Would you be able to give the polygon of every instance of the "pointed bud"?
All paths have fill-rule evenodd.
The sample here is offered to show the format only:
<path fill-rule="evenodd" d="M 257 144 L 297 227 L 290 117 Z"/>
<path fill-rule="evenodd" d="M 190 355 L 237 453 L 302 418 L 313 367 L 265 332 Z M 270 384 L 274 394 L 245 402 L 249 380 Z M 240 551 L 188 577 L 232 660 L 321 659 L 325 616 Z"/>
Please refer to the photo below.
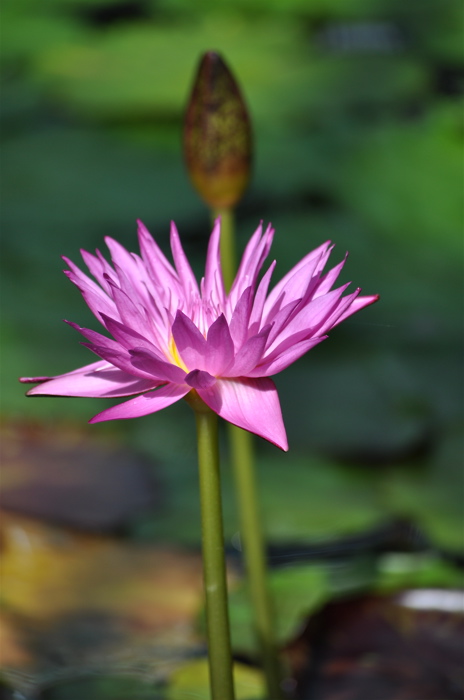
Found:
<path fill-rule="evenodd" d="M 239 201 L 248 183 L 251 163 L 251 128 L 246 106 L 235 79 L 221 57 L 216 52 L 207 52 L 201 59 L 191 96 L 187 107 L 184 126 L 184 153 L 189 174 L 196 190 L 212 209 L 231 208 Z"/>

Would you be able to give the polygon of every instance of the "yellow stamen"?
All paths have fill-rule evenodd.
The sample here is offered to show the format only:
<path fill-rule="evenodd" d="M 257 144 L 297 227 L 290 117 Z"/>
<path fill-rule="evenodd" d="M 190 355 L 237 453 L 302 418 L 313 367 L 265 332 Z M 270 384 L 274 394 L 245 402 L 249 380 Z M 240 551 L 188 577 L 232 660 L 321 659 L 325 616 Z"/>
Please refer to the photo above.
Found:
<path fill-rule="evenodd" d="M 182 360 L 180 356 L 175 342 L 172 335 L 169 344 L 169 349 L 171 356 L 169 359 L 172 359 L 175 364 L 187 372 L 189 371 L 186 366 Z"/>

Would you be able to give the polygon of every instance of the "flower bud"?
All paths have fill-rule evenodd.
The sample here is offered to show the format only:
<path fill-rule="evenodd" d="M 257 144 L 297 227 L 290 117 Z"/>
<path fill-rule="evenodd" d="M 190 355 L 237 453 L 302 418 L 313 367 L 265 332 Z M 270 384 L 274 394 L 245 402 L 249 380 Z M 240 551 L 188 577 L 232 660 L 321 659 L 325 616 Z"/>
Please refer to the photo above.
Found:
<path fill-rule="evenodd" d="M 184 152 L 187 168 L 193 184 L 201 196 L 212 209 L 232 208 L 240 199 L 248 183 L 250 174 L 251 154 L 251 128 L 246 106 L 235 79 L 219 54 L 211 51 L 204 54 L 200 63 L 189 102 L 186 110 L 184 128 Z"/>

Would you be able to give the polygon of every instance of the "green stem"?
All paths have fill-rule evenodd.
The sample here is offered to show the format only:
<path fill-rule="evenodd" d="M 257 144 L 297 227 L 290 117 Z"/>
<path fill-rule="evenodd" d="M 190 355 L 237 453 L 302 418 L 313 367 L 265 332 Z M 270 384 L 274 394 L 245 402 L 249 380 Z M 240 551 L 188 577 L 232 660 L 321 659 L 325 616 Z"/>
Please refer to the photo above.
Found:
<path fill-rule="evenodd" d="M 224 283 L 226 290 L 229 290 L 233 282 L 237 268 L 236 259 L 236 250 L 234 232 L 234 214 L 232 209 L 215 209 L 212 213 L 214 219 L 221 216 L 221 261 Z"/>
<path fill-rule="evenodd" d="M 234 468 L 234 474 L 239 503 L 242 547 L 247 571 L 251 603 L 253 609 L 255 630 L 266 680 L 269 700 L 278 700 L 282 697 L 280 687 L 281 673 L 276 644 L 271 601 L 267 585 L 265 546 L 257 504 L 257 493 L 254 467 L 252 434 L 229 424 L 229 432 Z"/>
<path fill-rule="evenodd" d="M 204 584 L 206 600 L 206 613 L 210 682 L 212 700 L 234 700 L 234 694 L 229 624 L 226 574 L 222 514 L 219 462 L 217 415 L 212 411 L 193 393 L 190 402 L 195 411 L 197 430 L 201 512 Z"/>

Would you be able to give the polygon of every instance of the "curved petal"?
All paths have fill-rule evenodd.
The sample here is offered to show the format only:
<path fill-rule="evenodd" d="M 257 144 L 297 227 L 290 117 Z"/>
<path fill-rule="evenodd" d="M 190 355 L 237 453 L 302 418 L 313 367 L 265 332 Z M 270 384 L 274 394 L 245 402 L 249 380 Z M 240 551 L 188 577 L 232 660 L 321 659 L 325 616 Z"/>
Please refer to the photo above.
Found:
<path fill-rule="evenodd" d="M 269 252 L 273 240 L 274 230 L 270 224 L 267 226 L 266 231 L 262 235 L 262 221 L 260 225 L 253 235 L 245 249 L 240 265 L 230 292 L 231 303 L 235 304 L 248 285 L 254 287 L 260 270 Z"/>
<path fill-rule="evenodd" d="M 319 279 L 317 286 L 313 295 L 313 299 L 327 293 L 331 290 L 337 279 L 346 262 L 348 255 L 346 252 L 344 259 L 334 267 L 329 270 L 324 276 Z"/>
<path fill-rule="evenodd" d="M 249 377 L 265 377 L 274 375 L 281 372 L 311 349 L 328 337 L 326 335 L 319 337 L 306 339 L 298 341 L 292 338 L 286 340 L 274 351 L 270 357 L 264 359 L 259 366 L 247 373 Z"/>
<path fill-rule="evenodd" d="M 174 322 L 172 326 L 172 334 L 179 354 L 186 366 L 191 370 L 196 369 L 207 370 L 205 358 L 206 353 L 207 341 L 192 321 L 182 312 L 178 311 Z"/>
<path fill-rule="evenodd" d="M 72 371 L 59 375 L 43 377 L 31 378 L 25 378 L 27 377 L 20 378 L 20 381 L 29 383 L 34 382 L 45 381 L 57 378 L 63 376 L 68 376 L 72 374 L 78 374 L 84 371 L 88 371 L 100 369 L 105 369 L 111 365 L 107 362 L 100 360 Z"/>
<path fill-rule="evenodd" d="M 199 395 L 208 406 L 220 416 L 235 425 L 258 435 L 285 451 L 289 449 L 279 401 L 277 390 L 273 382 L 268 378 L 251 379 L 242 378 L 240 379 L 218 379 L 214 385 L 207 389 L 197 389 Z"/>
<path fill-rule="evenodd" d="M 358 297 L 352 301 L 348 309 L 343 312 L 339 318 L 335 321 L 333 325 L 336 326 L 344 320 L 353 314 L 366 307 L 378 301 L 381 295 L 372 295 L 366 296 Z"/>
<path fill-rule="evenodd" d="M 263 226 L 262 220 L 248 242 L 242 255 L 236 275 L 230 291 L 230 295 L 234 302 L 243 294 L 243 282 L 245 278 L 248 278 L 247 272 L 251 261 L 256 257 L 256 253 L 262 236 L 262 230 Z M 250 281 L 245 285 L 250 287 Z"/>
<path fill-rule="evenodd" d="M 124 372 L 140 378 L 152 380 L 152 375 L 134 367 L 131 363 L 131 358 L 127 351 L 126 351 L 121 348 L 114 350 L 105 345 L 94 345 L 91 343 L 81 343 L 82 345 L 90 350 L 103 360 Z M 160 383 L 158 380 L 156 384 Z"/>
<path fill-rule="evenodd" d="M 126 419 L 144 416 L 158 411 L 176 402 L 185 396 L 192 389 L 185 385 L 166 384 L 162 386 L 154 391 L 150 391 L 120 404 L 114 406 L 103 411 L 90 419 L 89 423 L 95 423 L 110 420 Z"/>
<path fill-rule="evenodd" d="M 107 277 L 113 278 L 115 277 L 114 272 L 111 267 L 97 251 L 97 255 L 93 255 L 85 250 L 81 249 L 81 255 L 90 272 L 107 294 L 110 294 L 110 290 L 108 284 Z"/>
<path fill-rule="evenodd" d="M 110 282 L 113 297 L 121 322 L 141 335 L 146 337 L 147 322 L 146 311 L 142 314 L 142 309 L 140 305 L 135 303 L 133 299 L 131 299 L 129 295 L 116 285 L 114 283 Z"/>
<path fill-rule="evenodd" d="M 26 395 L 85 397 L 104 398 L 127 396 L 140 393 L 152 389 L 159 383 L 154 380 L 140 378 L 122 371 L 105 361 L 100 361 L 83 367 L 68 373 L 54 377 L 29 390 Z"/>
<path fill-rule="evenodd" d="M 251 309 L 253 302 L 253 289 L 250 285 L 243 292 L 233 310 L 229 326 L 236 350 L 244 344 L 248 337 L 249 330 Z"/>
<path fill-rule="evenodd" d="M 106 347 L 115 352 L 123 352 L 124 350 L 116 340 L 107 337 L 93 330 L 82 327 L 75 323 L 65 319 L 64 322 L 75 330 L 82 334 L 87 340 L 91 341 L 91 343 L 102 347 Z"/>
<path fill-rule="evenodd" d="M 172 285 L 173 282 L 178 283 L 176 272 L 163 253 L 143 223 L 138 219 L 138 235 L 140 250 L 144 261 L 148 269 L 151 273 L 153 280 L 158 281 L 164 286 Z"/>
<path fill-rule="evenodd" d="M 206 350 L 207 366 L 208 372 L 213 375 L 221 375 L 229 368 L 233 361 L 234 357 L 234 346 L 226 319 L 222 313 L 208 329 Z"/>
<path fill-rule="evenodd" d="M 137 348 L 128 351 L 131 356 L 131 364 L 136 368 L 148 374 L 152 375 L 159 380 L 180 384 L 185 381 L 186 372 L 177 365 L 161 360 L 151 352 L 143 348 Z"/>
<path fill-rule="evenodd" d="M 224 303 L 225 293 L 223 281 L 220 254 L 220 244 L 221 226 L 220 219 L 216 219 L 214 227 L 209 241 L 206 260 L 204 281 L 203 286 L 203 297 L 207 302 L 211 301 L 215 305 L 220 305 L 223 307 Z"/>
<path fill-rule="evenodd" d="M 133 329 L 103 314 L 102 315 L 102 319 L 106 328 L 120 345 L 126 349 L 131 349 L 136 347 L 145 349 L 160 355 L 160 360 L 162 354 L 159 348 L 154 345 L 150 340 Z"/>
<path fill-rule="evenodd" d="M 312 262 L 316 260 L 319 261 L 326 251 L 330 244 L 329 240 L 317 248 L 309 253 L 292 268 L 277 284 L 270 293 L 264 305 L 263 315 L 267 319 L 274 306 L 279 300 L 282 295 L 288 296 L 287 293 L 293 286 L 292 281 L 299 272 L 308 266 L 312 270 Z M 285 304 L 292 299 L 285 298 Z"/>
<path fill-rule="evenodd" d="M 146 289 L 142 282 L 140 266 L 137 262 L 137 256 L 129 252 L 120 243 L 106 235 L 105 242 L 111 254 L 111 259 L 119 281 L 120 286 L 124 290 L 134 299 L 134 295 L 142 299 L 146 299 L 147 294 Z"/>
<path fill-rule="evenodd" d="M 309 258 L 305 265 L 294 271 L 294 274 L 289 278 L 279 294 L 279 305 L 286 304 L 298 299 L 306 300 L 310 297 L 312 289 L 316 286 L 318 279 L 318 268 L 322 266 L 330 254 L 330 249 L 328 250 L 323 250 L 318 256 Z M 265 322 L 268 322 L 268 317 Z M 277 289 L 279 285 L 274 288 Z"/>
<path fill-rule="evenodd" d="M 185 377 L 185 382 L 191 387 L 195 389 L 206 389 L 212 386 L 216 382 L 216 378 L 207 372 L 200 370 L 194 370 Z"/>
<path fill-rule="evenodd" d="M 262 323 L 262 315 L 268 289 L 272 275 L 276 265 L 276 259 L 271 264 L 266 272 L 263 276 L 259 284 L 254 298 L 253 305 L 249 321 L 250 325 L 250 332 L 253 333 L 261 327 Z"/>
<path fill-rule="evenodd" d="M 62 257 L 71 270 L 64 270 L 64 274 L 77 286 L 89 308 L 99 321 L 101 321 L 101 312 L 111 317 L 120 318 L 114 302 L 99 285 L 82 272 L 72 261 L 65 257 Z"/>
<path fill-rule="evenodd" d="M 268 337 L 272 327 L 270 324 L 258 334 L 248 339 L 236 355 L 234 363 L 231 369 L 227 373 L 227 377 L 249 376 L 251 371 L 254 370 L 263 357 Z M 255 376 L 264 376 L 263 374 Z"/>
<path fill-rule="evenodd" d="M 144 268 L 139 270 L 137 265 L 135 259 L 130 256 L 135 268 L 138 272 L 135 272 L 128 267 L 121 267 L 118 263 L 113 262 L 114 268 L 117 274 L 117 278 L 108 282 L 110 286 L 110 293 L 112 294 L 114 288 L 117 287 L 129 297 L 133 303 L 142 307 L 146 308 L 149 303 L 150 296 L 147 288 L 155 289 L 147 281 Z"/>
<path fill-rule="evenodd" d="M 272 329 L 268 341 L 268 345 L 271 346 L 284 327 L 284 329 L 297 312 L 300 306 L 301 308 L 301 298 L 290 302 L 284 306 L 271 318 L 267 320 L 266 326 L 272 325 Z"/>
<path fill-rule="evenodd" d="M 43 382 L 62 377 L 69 376 L 73 374 L 79 374 L 87 371 L 89 372 L 101 369 L 105 369 L 112 366 L 108 362 L 100 360 L 85 366 L 61 375 L 51 376 L 27 377 L 22 377 L 18 380 L 23 383 L 43 383 Z"/>
<path fill-rule="evenodd" d="M 171 222 L 170 241 L 171 249 L 174 261 L 180 280 L 187 295 L 190 302 L 192 296 L 199 296 L 199 290 L 197 282 L 187 258 L 181 244 L 178 232 L 174 222 Z"/>
<path fill-rule="evenodd" d="M 306 332 L 307 335 L 319 336 L 324 335 L 331 326 L 327 322 L 337 310 L 340 304 L 348 303 L 348 297 L 343 298 L 342 295 L 350 283 L 346 284 L 312 300 L 305 304 L 301 304 L 300 307 L 295 309 L 296 313 L 292 314 L 288 314 L 288 320 L 283 316 L 279 323 L 275 323 L 273 330 L 269 339 L 269 346 L 268 351 L 271 352 L 283 341 L 300 332 Z"/>

